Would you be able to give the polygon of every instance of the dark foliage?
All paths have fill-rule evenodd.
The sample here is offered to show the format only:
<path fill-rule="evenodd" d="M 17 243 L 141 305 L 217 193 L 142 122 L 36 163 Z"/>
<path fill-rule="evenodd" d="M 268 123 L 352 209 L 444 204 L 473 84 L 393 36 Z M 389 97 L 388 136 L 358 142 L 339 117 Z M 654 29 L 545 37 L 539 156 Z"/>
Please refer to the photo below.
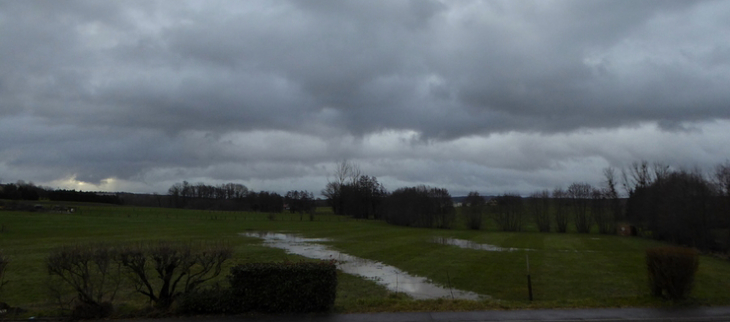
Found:
<path fill-rule="evenodd" d="M 48 197 L 51 201 L 60 201 L 83 202 L 103 203 L 116 204 L 122 204 L 121 199 L 115 194 L 101 194 L 93 192 L 88 192 L 72 190 L 52 190 L 54 191 L 47 191 Z"/>
<path fill-rule="evenodd" d="M 90 303 L 83 302 L 75 304 L 71 312 L 71 318 L 74 320 L 101 319 L 110 316 L 113 312 L 113 306 L 111 302 L 95 303 Z"/>
<path fill-rule="evenodd" d="M 646 254 L 647 267 L 649 276 L 649 285 L 653 295 L 675 300 L 685 299 L 691 292 L 694 280 L 694 276 L 698 268 L 699 262 L 699 257 L 697 251 L 689 248 L 677 247 L 660 247 L 656 248 L 647 249 Z"/>
<path fill-rule="evenodd" d="M 235 314 L 244 312 L 244 307 L 243 303 L 239 297 L 234 296 L 233 289 L 217 286 L 212 288 L 200 289 L 181 295 L 177 302 L 177 309 L 179 313 L 188 315 L 205 314 Z"/>
<path fill-rule="evenodd" d="M 300 220 L 302 219 L 302 215 L 306 213 L 307 214 L 312 215 L 315 213 L 316 209 L 315 201 L 312 193 L 305 190 L 303 191 L 292 190 L 287 193 L 285 197 L 285 201 L 287 204 L 291 213 L 300 213 Z"/>
<path fill-rule="evenodd" d="M 175 183 L 168 190 L 170 206 L 178 208 L 208 209 L 211 208 L 221 208 L 221 205 L 227 205 L 232 204 L 227 201 L 234 201 L 241 206 L 244 199 L 248 196 L 249 192 L 248 188 L 242 184 L 228 183 L 215 186 L 202 183 L 195 184 L 191 184 L 184 180 L 182 183 Z"/>
<path fill-rule="evenodd" d="M 718 247 L 710 232 L 720 220 L 719 205 L 715 187 L 700 174 L 683 171 L 676 171 L 654 181 L 648 186 L 638 187 L 631 191 L 627 206 L 627 217 L 644 232 L 650 231 L 653 238 L 704 249 L 714 249 Z"/>
<path fill-rule="evenodd" d="M 434 188 L 423 186 L 402 188 L 393 192 L 387 199 L 385 220 L 390 224 L 415 227 L 432 227 L 448 229 L 452 227 L 455 220 L 455 212 L 452 200 L 450 195 L 446 189 Z"/>
<path fill-rule="evenodd" d="M 308 312 L 317 312 L 328 311 L 333 307 L 336 294 L 337 280 L 336 265 L 332 262 L 301 262 L 297 263 L 285 262 L 283 263 L 256 263 L 240 265 L 233 267 L 229 279 L 234 296 L 238 298 L 244 306 L 244 311 L 253 311 L 273 313 Z"/>
<path fill-rule="evenodd" d="M 483 214 L 486 203 L 486 200 L 478 192 L 474 191 L 469 193 L 467 197 L 464 201 L 462 208 L 462 212 L 465 218 L 466 224 L 469 229 L 478 230 L 481 228 L 483 221 Z"/>
<path fill-rule="evenodd" d="M 8 184 L 0 185 L 0 199 L 21 200 L 38 200 L 46 195 L 46 191 L 43 187 L 36 186 L 32 183 L 27 183 L 20 181 L 15 184 Z"/>

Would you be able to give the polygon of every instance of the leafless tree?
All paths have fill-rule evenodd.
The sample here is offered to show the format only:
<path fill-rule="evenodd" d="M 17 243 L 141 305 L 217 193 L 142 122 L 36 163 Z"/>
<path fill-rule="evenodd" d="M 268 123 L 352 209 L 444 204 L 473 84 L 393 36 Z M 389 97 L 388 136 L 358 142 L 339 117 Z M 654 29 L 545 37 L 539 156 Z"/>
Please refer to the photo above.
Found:
<path fill-rule="evenodd" d="M 495 215 L 494 213 L 495 222 L 499 225 L 501 230 L 506 231 L 521 231 L 523 223 L 523 201 L 521 196 L 516 193 L 506 193 L 497 197 L 496 196 L 497 208 Z"/>
<path fill-rule="evenodd" d="M 566 233 L 569 220 L 568 208 L 569 208 L 568 200 L 568 196 L 566 192 L 561 188 L 555 188 L 552 193 L 552 197 L 555 210 L 554 214 L 556 225 L 557 232 L 562 233 Z"/>
<path fill-rule="evenodd" d="M 621 204 L 620 198 L 617 187 L 617 181 L 615 169 L 610 167 L 604 169 L 603 173 L 605 178 L 604 187 L 604 194 L 608 202 L 608 210 L 612 221 L 616 222 L 624 219 L 623 210 Z"/>
<path fill-rule="evenodd" d="M 581 233 L 589 233 L 592 224 L 589 212 L 589 203 L 590 201 L 592 188 L 590 184 L 584 183 L 573 183 L 568 187 L 567 193 L 571 201 L 571 205 L 574 215 L 574 223 L 578 232 Z"/>
<path fill-rule="evenodd" d="M 537 226 L 540 232 L 550 232 L 551 221 L 550 210 L 550 194 L 548 190 L 544 190 L 538 191 L 530 195 L 529 204 L 529 208 Z"/>
<path fill-rule="evenodd" d="M 593 188 L 590 195 L 591 199 L 590 202 L 591 214 L 599 229 L 599 233 L 604 234 L 611 234 L 615 233 L 615 221 L 609 207 L 610 203 L 606 193 L 599 189 Z"/>
<path fill-rule="evenodd" d="M 122 249 L 119 256 L 121 263 L 129 272 L 134 282 L 137 291 L 146 296 L 160 309 L 167 309 L 178 296 L 194 291 L 203 283 L 218 276 L 221 272 L 222 266 L 232 255 L 232 247 L 218 243 L 201 245 L 195 248 L 188 244 L 163 241 L 153 243 L 131 245 Z"/>
<path fill-rule="evenodd" d="M 110 304 L 113 300 L 121 283 L 121 267 L 116 258 L 116 248 L 106 244 L 79 244 L 63 246 L 51 252 L 46 261 L 46 267 L 50 276 L 71 287 L 76 294 L 78 302 L 76 308 L 85 311 L 96 312 L 90 316 L 84 316 L 100 318 L 111 313 Z"/>

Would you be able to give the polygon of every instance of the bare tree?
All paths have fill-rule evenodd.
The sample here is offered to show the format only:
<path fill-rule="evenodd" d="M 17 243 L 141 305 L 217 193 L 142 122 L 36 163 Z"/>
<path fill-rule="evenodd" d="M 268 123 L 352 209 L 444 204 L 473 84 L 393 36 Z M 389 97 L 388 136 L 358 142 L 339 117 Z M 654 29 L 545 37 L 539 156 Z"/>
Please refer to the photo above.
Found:
<path fill-rule="evenodd" d="M 115 248 L 105 244 L 90 244 L 86 245 L 77 245 L 63 246 L 53 251 L 46 260 L 46 266 L 50 276 L 59 280 L 72 288 L 76 294 L 79 302 L 74 309 L 74 316 L 78 317 L 93 318 L 103 317 L 111 313 L 111 304 L 121 284 L 121 267 L 116 258 L 116 252 Z"/>
<path fill-rule="evenodd" d="M 523 223 L 522 217 L 523 211 L 523 201 L 521 195 L 514 193 L 506 193 L 496 198 L 497 206 L 497 211 L 495 215 L 495 220 L 500 227 L 501 230 L 506 231 L 521 231 Z"/>
<path fill-rule="evenodd" d="M 550 210 L 550 194 L 548 190 L 544 190 L 538 191 L 530 195 L 529 204 L 529 208 L 537 226 L 540 232 L 550 232 L 551 221 Z"/>
<path fill-rule="evenodd" d="M 567 193 L 571 201 L 571 205 L 574 215 L 574 223 L 578 232 L 581 233 L 589 233 L 592 224 L 590 215 L 589 214 L 589 200 L 591 197 L 592 188 L 590 184 L 584 183 L 573 183 L 568 187 Z"/>
<path fill-rule="evenodd" d="M 591 214 L 599 229 L 599 233 L 604 234 L 611 234 L 615 233 L 615 221 L 609 206 L 611 200 L 607 199 L 605 191 L 593 188 L 590 195 L 591 199 L 590 202 Z"/>
<path fill-rule="evenodd" d="M 155 243 L 131 245 L 121 250 L 119 257 L 122 265 L 129 271 L 138 292 L 148 297 L 159 308 L 168 309 L 175 299 L 181 295 L 195 291 L 203 283 L 218 276 L 221 272 L 222 266 L 232 255 L 232 247 L 221 244 L 209 244 L 194 248 L 189 244 L 160 241 Z"/>
<path fill-rule="evenodd" d="M 604 189 L 604 194 L 608 201 L 609 212 L 612 221 L 616 222 L 624 219 L 623 211 L 617 187 L 617 180 L 616 176 L 615 169 L 611 167 L 603 169 L 604 178 L 605 176 Z"/>
<path fill-rule="evenodd" d="M 562 233 L 566 233 L 569 219 L 568 210 L 568 196 L 566 192 L 561 188 L 555 188 L 552 193 L 552 197 L 555 210 L 554 214 L 556 225 L 557 232 Z"/>

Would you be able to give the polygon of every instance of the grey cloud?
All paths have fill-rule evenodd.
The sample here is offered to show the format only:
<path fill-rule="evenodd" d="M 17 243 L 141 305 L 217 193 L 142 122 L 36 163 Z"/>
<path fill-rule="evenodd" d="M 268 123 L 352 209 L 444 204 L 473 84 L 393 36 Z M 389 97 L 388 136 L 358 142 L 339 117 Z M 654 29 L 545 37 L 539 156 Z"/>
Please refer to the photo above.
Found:
<path fill-rule="evenodd" d="M 110 177 L 133 181 L 154 175 L 185 176 L 223 180 L 226 176 L 263 183 L 268 179 L 280 186 L 289 178 L 309 182 L 321 181 L 323 163 L 356 157 L 368 163 L 391 158 L 400 167 L 411 167 L 406 175 L 382 168 L 379 174 L 399 183 L 420 181 L 449 184 L 460 189 L 490 184 L 501 186 L 523 174 L 529 183 L 510 185 L 515 189 L 542 185 L 560 165 L 583 160 L 587 167 L 621 163 L 650 153 L 616 152 L 621 158 L 601 150 L 571 149 L 548 142 L 586 131 L 610 131 L 616 135 L 599 140 L 625 140 L 618 134 L 628 128 L 655 125 L 666 135 L 703 133 L 712 123 L 729 120 L 730 47 L 722 36 L 730 27 L 726 19 L 730 4 L 711 1 L 639 1 L 537 2 L 415 1 L 250 1 L 243 3 L 187 1 L 114 1 L 0 2 L 0 125 L 0 166 L 23 175 L 40 169 L 37 181 L 75 175 L 80 180 L 98 183 Z M 473 154 L 456 145 L 463 138 L 504 138 L 504 156 Z M 367 138 L 391 133 L 413 133 L 413 137 L 372 159 Z M 454 160 L 426 151 L 433 143 L 451 151 Z M 522 134 L 538 136 L 533 142 L 510 140 Z"/>

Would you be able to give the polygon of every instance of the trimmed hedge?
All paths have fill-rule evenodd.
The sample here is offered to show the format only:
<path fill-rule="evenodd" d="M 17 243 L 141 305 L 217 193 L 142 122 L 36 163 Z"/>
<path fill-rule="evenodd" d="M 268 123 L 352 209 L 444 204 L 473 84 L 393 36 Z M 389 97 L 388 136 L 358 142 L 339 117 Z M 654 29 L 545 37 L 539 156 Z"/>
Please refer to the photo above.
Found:
<path fill-rule="evenodd" d="M 654 296 L 664 297 L 675 300 L 684 299 L 691 293 L 694 280 L 694 276 L 698 268 L 699 258 L 697 251 L 693 249 L 681 247 L 659 247 L 646 250 L 646 259 L 649 277 L 650 288 Z"/>
<path fill-rule="evenodd" d="M 311 262 L 255 263 L 239 265 L 232 268 L 229 280 L 234 296 L 240 299 L 245 311 L 274 312 L 279 313 L 302 312 L 315 312 L 328 311 L 333 307 L 335 299 L 337 282 L 337 274 L 334 262 L 329 261 Z"/>
<path fill-rule="evenodd" d="M 213 288 L 200 289 L 193 292 L 184 294 L 177 300 L 178 310 L 179 313 L 192 315 L 199 314 L 235 314 L 242 313 L 244 308 L 240 299 L 234 296 L 230 288 L 215 287 Z"/>

